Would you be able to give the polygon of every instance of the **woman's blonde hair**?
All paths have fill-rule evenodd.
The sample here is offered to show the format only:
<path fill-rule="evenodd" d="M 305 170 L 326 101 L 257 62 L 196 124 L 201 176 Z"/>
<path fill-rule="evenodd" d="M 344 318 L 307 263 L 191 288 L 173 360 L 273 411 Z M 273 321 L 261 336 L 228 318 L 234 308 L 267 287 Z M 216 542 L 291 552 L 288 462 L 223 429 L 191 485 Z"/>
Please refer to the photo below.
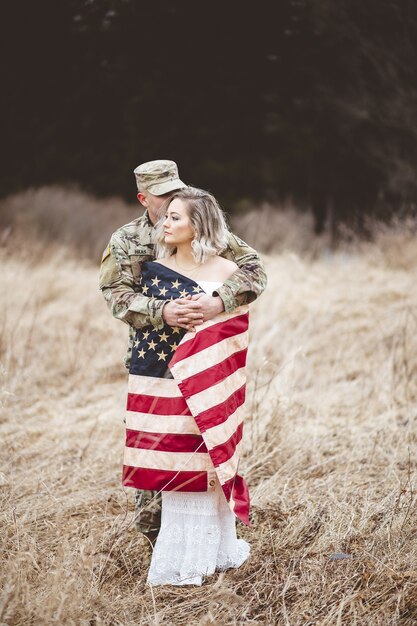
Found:
<path fill-rule="evenodd" d="M 194 258 L 197 263 L 204 263 L 209 257 L 221 253 L 227 246 L 227 236 L 228 230 L 224 214 L 215 198 L 209 192 L 193 187 L 187 187 L 173 193 L 164 207 L 164 214 L 156 226 L 156 236 L 155 240 L 157 245 L 156 257 L 160 258 L 169 256 L 175 253 L 176 247 L 167 245 L 164 241 L 164 231 L 163 224 L 168 207 L 175 198 L 182 200 L 186 203 L 188 213 L 195 235 L 191 244 Z"/>

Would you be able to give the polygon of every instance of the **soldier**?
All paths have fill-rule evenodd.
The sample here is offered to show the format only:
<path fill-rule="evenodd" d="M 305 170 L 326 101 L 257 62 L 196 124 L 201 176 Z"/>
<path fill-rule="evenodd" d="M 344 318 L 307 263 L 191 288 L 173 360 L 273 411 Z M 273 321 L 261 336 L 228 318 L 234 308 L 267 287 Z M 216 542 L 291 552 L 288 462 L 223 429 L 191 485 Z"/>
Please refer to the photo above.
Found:
<path fill-rule="evenodd" d="M 135 329 L 150 325 L 158 329 L 165 323 L 171 326 L 189 328 L 212 318 L 223 311 L 230 312 L 240 305 L 251 302 L 262 293 L 266 285 L 266 276 L 263 265 L 257 252 L 233 234 L 229 234 L 228 246 L 222 256 L 234 261 L 240 268 L 213 295 L 199 294 L 190 299 L 179 299 L 171 301 L 151 299 L 140 291 L 141 266 L 144 261 L 154 259 L 154 227 L 160 216 L 165 202 L 173 191 L 187 187 L 179 178 L 176 162 L 166 160 L 155 160 L 140 165 L 134 171 L 138 191 L 137 198 L 146 209 L 143 215 L 117 230 L 111 237 L 108 245 L 103 254 L 100 271 L 99 286 L 113 316 L 129 325 L 129 339 L 125 365 L 129 368 Z M 160 527 L 160 499 L 153 492 L 136 491 L 136 527 L 154 543 Z"/>

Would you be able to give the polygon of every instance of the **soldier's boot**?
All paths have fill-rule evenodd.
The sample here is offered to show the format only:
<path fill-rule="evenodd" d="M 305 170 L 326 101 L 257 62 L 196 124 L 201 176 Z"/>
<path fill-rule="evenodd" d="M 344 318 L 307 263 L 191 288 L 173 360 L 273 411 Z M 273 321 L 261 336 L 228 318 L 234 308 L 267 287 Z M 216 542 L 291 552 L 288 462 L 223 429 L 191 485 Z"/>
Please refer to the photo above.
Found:
<path fill-rule="evenodd" d="M 140 532 L 148 539 L 152 546 L 154 546 L 160 529 L 161 519 L 161 494 L 157 492 L 148 490 L 136 490 L 135 499 L 135 527 Z"/>

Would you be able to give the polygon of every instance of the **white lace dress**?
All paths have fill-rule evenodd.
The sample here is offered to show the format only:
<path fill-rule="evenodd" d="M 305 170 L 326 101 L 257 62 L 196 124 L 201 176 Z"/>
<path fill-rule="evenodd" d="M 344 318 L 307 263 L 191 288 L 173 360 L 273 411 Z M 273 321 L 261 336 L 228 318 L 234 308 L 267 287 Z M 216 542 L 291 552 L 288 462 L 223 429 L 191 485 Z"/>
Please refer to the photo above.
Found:
<path fill-rule="evenodd" d="M 162 504 L 161 527 L 153 552 L 147 582 L 151 585 L 202 585 L 203 577 L 230 568 L 237 568 L 248 558 L 250 550 L 249 543 L 236 537 L 236 519 L 229 507 L 218 480 L 214 491 L 193 493 L 189 492 L 162 492 Z M 206 293 L 212 293 L 221 283 L 205 281 L 197 281 Z"/>

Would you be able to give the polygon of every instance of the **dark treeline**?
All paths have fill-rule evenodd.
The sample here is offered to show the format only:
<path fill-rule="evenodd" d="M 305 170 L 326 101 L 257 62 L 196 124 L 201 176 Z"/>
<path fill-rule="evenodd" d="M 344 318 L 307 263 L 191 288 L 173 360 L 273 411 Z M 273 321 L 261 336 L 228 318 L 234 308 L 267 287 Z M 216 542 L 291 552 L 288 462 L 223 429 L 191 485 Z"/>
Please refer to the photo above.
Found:
<path fill-rule="evenodd" d="M 291 196 L 299 207 L 313 206 L 319 231 L 328 215 L 354 223 L 364 212 L 384 215 L 412 208 L 417 199 L 417 3 L 412 0 L 279 0 L 255 3 L 214 0 L 204 3 L 188 0 L 54 0 L 33 2 L 11 1 L 2 20 L 1 47 L 3 148 L 2 195 L 28 186 L 54 182 L 75 183 L 98 194 L 116 194 L 134 200 L 133 168 L 142 161 L 170 157 L 179 163 L 181 176 L 190 183 L 211 189 L 230 211 L 261 200 L 278 201 Z"/>

